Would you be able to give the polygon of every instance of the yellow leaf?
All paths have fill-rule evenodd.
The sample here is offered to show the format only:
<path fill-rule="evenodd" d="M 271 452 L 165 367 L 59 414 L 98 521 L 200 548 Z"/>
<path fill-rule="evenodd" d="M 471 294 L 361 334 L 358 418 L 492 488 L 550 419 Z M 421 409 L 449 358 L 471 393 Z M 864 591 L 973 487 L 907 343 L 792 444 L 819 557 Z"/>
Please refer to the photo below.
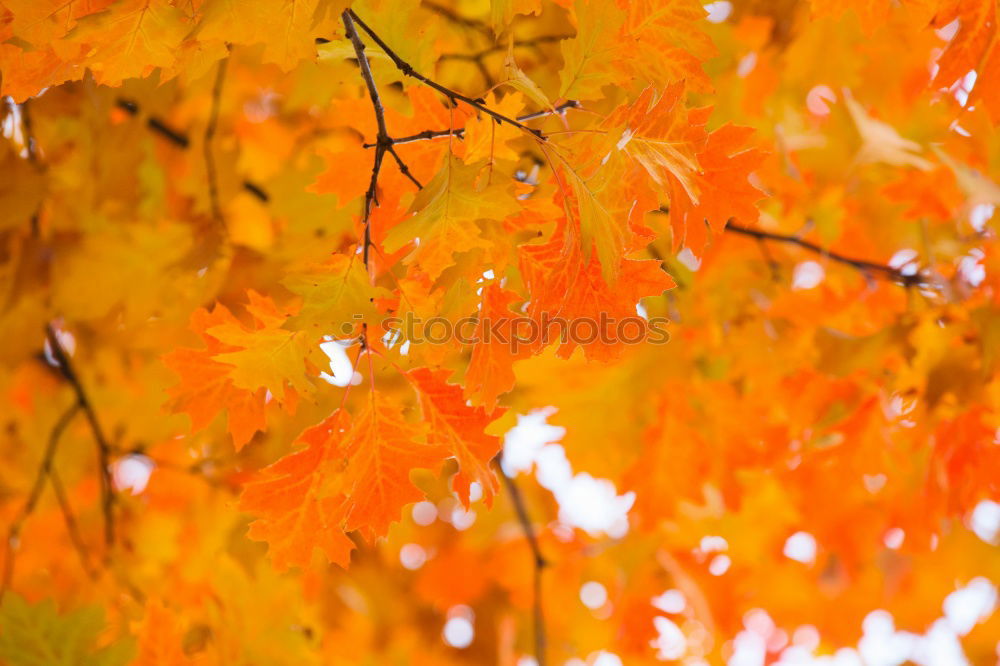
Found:
<path fill-rule="evenodd" d="M 533 14 L 537 15 L 541 13 L 541 0 L 490 0 L 491 16 L 491 25 L 495 34 L 499 36 L 503 31 L 503 29 L 511 23 L 515 15 L 522 14 Z"/>
<path fill-rule="evenodd" d="M 896 130 L 889 124 L 871 117 L 859 103 L 845 90 L 845 103 L 862 139 L 863 144 L 856 158 L 861 162 L 881 162 L 896 166 L 912 166 L 925 171 L 932 169 L 932 163 L 917 154 L 922 150 L 920 144 L 900 136 Z"/>
<path fill-rule="evenodd" d="M 319 15 L 336 16 L 349 4 L 345 1 L 300 0 L 207 0 L 202 7 L 202 18 L 194 34 L 198 39 L 250 45 L 264 44 L 264 61 L 275 63 L 287 71 L 302 59 L 316 57 L 315 37 L 320 36 L 315 29 Z"/>
<path fill-rule="evenodd" d="M 270 327 L 249 332 L 234 322 L 210 328 L 207 333 L 223 343 L 244 348 L 239 351 L 217 354 L 212 358 L 235 367 L 230 376 L 237 387 L 253 391 L 262 388 L 267 389 L 279 401 L 283 400 L 286 382 L 302 394 L 310 393 L 313 387 L 305 371 L 304 360 L 310 350 L 309 337 L 303 333 Z"/>
<path fill-rule="evenodd" d="M 188 30 L 183 13 L 166 0 L 123 0 L 105 11 L 84 17 L 67 36 L 68 42 L 90 47 L 84 63 L 93 71 L 96 81 L 106 85 L 118 85 L 125 79 L 149 75 L 155 67 L 171 67 L 177 56 L 177 51 Z"/>
<path fill-rule="evenodd" d="M 361 323 L 373 324 L 379 317 L 379 312 L 374 303 L 374 299 L 389 296 L 384 288 L 371 286 L 360 253 L 349 257 L 338 253 L 326 263 L 312 267 L 305 272 L 291 275 L 283 280 L 283 285 L 303 299 L 299 313 L 287 322 L 286 327 L 295 330 L 306 330 L 318 336 L 329 335 L 338 338 L 346 338 L 356 334 Z"/>
<path fill-rule="evenodd" d="M 539 106 L 554 113 L 555 109 L 548 98 L 538 85 L 526 75 L 524 71 L 519 67 L 514 57 L 514 46 L 513 35 L 509 40 L 508 52 L 505 58 L 503 69 L 504 79 L 501 85 L 507 85 L 520 92 Z"/>
<path fill-rule="evenodd" d="M 577 0 L 574 6 L 577 23 L 577 35 L 572 39 L 564 40 L 561 45 L 564 64 L 560 74 L 561 87 L 559 97 L 563 99 L 586 100 L 601 98 L 601 88 L 614 82 L 611 66 L 616 51 L 621 45 L 617 32 L 624 20 L 624 15 L 613 0 Z"/>
<path fill-rule="evenodd" d="M 500 183 L 504 179 L 496 178 L 496 183 L 480 182 L 490 180 L 484 173 L 483 164 L 466 165 L 453 156 L 449 156 L 447 163 L 427 186 L 418 193 L 411 207 L 413 215 L 394 227 L 385 238 L 384 247 L 389 252 L 395 252 L 411 242 L 419 240 L 407 261 L 415 261 L 434 279 L 455 262 L 452 255 L 478 247 L 488 247 L 481 235 L 475 221 L 482 219 L 501 220 L 520 209 L 512 193 Z"/>

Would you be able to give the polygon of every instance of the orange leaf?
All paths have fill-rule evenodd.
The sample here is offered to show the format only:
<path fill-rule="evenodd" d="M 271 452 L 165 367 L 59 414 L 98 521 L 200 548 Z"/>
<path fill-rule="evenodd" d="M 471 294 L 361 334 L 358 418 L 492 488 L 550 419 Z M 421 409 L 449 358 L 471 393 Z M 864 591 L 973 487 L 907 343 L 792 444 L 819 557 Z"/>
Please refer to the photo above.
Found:
<path fill-rule="evenodd" d="M 465 379 L 465 396 L 491 412 L 496 408 L 499 396 L 514 387 L 515 379 L 512 365 L 514 361 L 526 355 L 526 345 L 522 345 L 515 340 L 516 331 L 512 320 L 519 315 L 509 309 L 509 304 L 520 299 L 516 293 L 504 289 L 494 282 L 483 288 L 479 319 L 474 336 L 475 342 Z"/>
<path fill-rule="evenodd" d="M 641 342 L 649 334 L 648 323 L 637 315 L 636 306 L 643 297 L 656 296 L 676 285 L 673 280 L 660 266 L 660 262 L 653 260 L 642 261 L 623 259 L 620 264 L 618 280 L 612 288 L 605 281 L 600 264 L 595 255 L 585 260 L 577 243 L 564 241 L 560 226 L 548 242 L 537 245 L 525 245 L 520 248 L 521 269 L 531 297 L 527 312 L 540 330 L 542 347 L 559 341 L 559 355 L 568 358 L 579 344 L 589 359 L 609 360 L 620 355 L 626 344 Z"/>
<path fill-rule="evenodd" d="M 384 536 L 392 522 L 398 520 L 404 505 L 422 499 L 422 493 L 409 479 L 410 470 L 416 468 L 437 469 L 448 454 L 439 446 L 422 442 L 423 428 L 418 424 L 406 423 L 398 406 L 373 393 L 342 444 L 344 457 L 349 461 L 344 472 L 344 491 L 350 499 L 350 508 L 346 517 L 346 530 L 358 529 L 369 536 Z"/>
<path fill-rule="evenodd" d="M 938 70 L 932 85 L 938 88 L 949 88 L 973 69 L 977 74 L 976 83 L 969 96 L 968 104 L 973 105 L 980 99 L 994 123 L 1000 122 L 1000 49 L 997 20 L 997 3 L 977 0 L 954 0 L 935 18 L 934 25 L 941 27 L 958 18 L 959 22 L 958 31 L 938 61 Z"/>
<path fill-rule="evenodd" d="M 329 561 L 347 567 L 354 543 L 346 536 L 342 526 L 347 500 L 330 482 L 331 460 L 343 453 L 340 442 L 349 424 L 349 415 L 338 409 L 330 417 L 303 432 L 298 439 L 307 447 L 288 455 L 256 474 L 240 496 L 240 508 L 256 516 L 247 534 L 250 538 L 268 542 L 270 555 L 276 567 L 280 569 L 296 566 L 304 567 L 309 564 L 314 549 L 319 548 Z"/>
<path fill-rule="evenodd" d="M 146 610 L 138 634 L 138 655 L 130 666 L 183 666 L 191 664 L 192 660 L 183 652 L 183 638 L 175 615 L 169 612 L 160 600 L 149 600 L 146 604 Z"/>
<path fill-rule="evenodd" d="M 171 400 L 168 405 L 171 410 L 187 413 L 191 419 L 194 432 L 206 428 L 223 408 L 228 411 L 228 426 L 235 447 L 238 451 L 251 439 L 254 433 L 265 428 L 265 391 L 261 389 L 254 391 L 237 388 L 230 377 L 231 367 L 212 359 L 216 354 L 237 350 L 206 333 L 208 329 L 223 325 L 240 325 L 237 319 L 220 303 L 210 312 L 201 308 L 192 315 L 192 328 L 201 335 L 207 346 L 203 350 L 184 348 L 177 349 L 163 356 L 164 363 L 180 376 L 180 382 L 168 390 Z"/>
<path fill-rule="evenodd" d="M 495 476 L 489 467 L 490 462 L 500 449 L 501 445 L 498 437 L 486 434 L 484 430 L 493 421 L 503 415 L 504 408 L 489 412 L 482 407 L 470 407 L 463 398 L 461 386 L 446 383 L 451 371 L 419 368 L 406 373 L 418 392 L 422 413 L 429 426 L 428 438 L 431 443 L 445 448 L 458 460 L 459 471 L 452 480 L 453 488 L 468 508 L 470 501 L 470 484 L 474 481 L 479 483 L 482 488 L 484 501 L 490 506 L 498 484 Z"/>

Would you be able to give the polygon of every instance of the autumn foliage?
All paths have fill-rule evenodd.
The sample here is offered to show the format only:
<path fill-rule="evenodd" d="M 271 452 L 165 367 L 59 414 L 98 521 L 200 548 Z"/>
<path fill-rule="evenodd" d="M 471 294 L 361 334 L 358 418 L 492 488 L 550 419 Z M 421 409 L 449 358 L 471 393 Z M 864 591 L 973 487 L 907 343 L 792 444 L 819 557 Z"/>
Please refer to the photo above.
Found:
<path fill-rule="evenodd" d="M 993 213 L 1000 200 L 1000 27 L 995 0 L 737 0 L 704 4 L 696 0 L 0 0 L 0 454 L 0 664 L 206 665 L 407 664 L 762 664 L 838 653 L 838 664 L 875 664 L 873 648 L 906 638 L 910 660 L 936 665 L 942 630 L 972 664 L 995 663 L 1000 615 L 991 615 L 1000 573 L 1000 257 Z"/>

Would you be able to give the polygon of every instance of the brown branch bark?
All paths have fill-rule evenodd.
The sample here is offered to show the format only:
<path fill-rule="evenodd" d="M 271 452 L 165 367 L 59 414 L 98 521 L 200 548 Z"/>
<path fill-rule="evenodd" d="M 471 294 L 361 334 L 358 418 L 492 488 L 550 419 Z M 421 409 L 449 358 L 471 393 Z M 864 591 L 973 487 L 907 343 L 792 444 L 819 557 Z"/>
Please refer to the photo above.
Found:
<path fill-rule="evenodd" d="M 350 8 L 344 12 L 380 47 L 404 76 L 412 77 L 443 94 L 454 103 L 461 101 L 492 117 L 497 121 L 516 127 L 542 141 L 546 139 L 544 133 L 537 129 L 531 128 L 514 119 L 499 113 L 486 106 L 483 100 L 474 99 L 444 86 L 418 72 L 397 54 L 361 19 Z"/>
<path fill-rule="evenodd" d="M 903 274 L 900 269 L 887 265 L 851 257 L 829 250 L 809 241 L 790 235 L 781 234 L 745 227 L 730 220 L 727 225 L 725 232 L 747 236 L 762 241 L 773 241 L 793 245 L 831 260 L 851 267 L 865 274 L 876 274 L 907 287 L 920 286 L 925 284 L 925 280 L 918 274 Z"/>
<path fill-rule="evenodd" d="M 391 139 L 393 146 L 423 140 L 429 140 L 451 136 L 459 138 L 464 138 L 464 128 L 451 128 L 439 130 L 427 130 L 411 135 Z M 517 116 L 518 122 L 524 122 L 538 118 L 553 115 L 553 113 L 562 114 L 565 110 L 582 108 L 578 101 L 570 100 L 557 105 L 554 110 L 544 110 Z M 365 143 L 364 148 L 372 148 L 376 144 Z"/>
<path fill-rule="evenodd" d="M 512 478 L 507 475 L 500 462 L 502 453 L 494 459 L 495 467 L 507 490 L 519 521 L 533 556 L 533 613 L 535 658 L 538 666 L 546 666 L 546 649 L 547 643 L 543 601 L 542 578 L 543 570 L 548 566 L 548 562 L 543 556 L 533 524 L 529 517 L 524 499 L 519 488 Z"/>
<path fill-rule="evenodd" d="M 110 457 L 111 447 L 101 427 L 94 409 L 82 384 L 57 336 L 53 327 L 50 323 L 46 328 L 47 338 L 53 355 L 63 375 L 75 392 L 78 406 L 82 409 L 86 417 L 97 446 L 102 509 L 104 516 L 104 541 L 109 548 L 114 544 L 115 534 L 113 514 L 114 504 L 110 465 Z"/>
<path fill-rule="evenodd" d="M 377 196 L 377 184 L 384 157 L 391 143 L 384 118 L 384 109 L 365 51 L 365 46 L 355 27 L 352 12 L 348 9 L 341 14 L 347 37 L 351 42 L 355 52 L 361 74 L 367 88 L 377 124 L 377 137 L 372 170 L 368 188 L 366 192 L 363 213 L 364 234 L 362 256 L 366 269 L 371 270 L 369 261 L 371 244 L 370 218 L 373 207 L 378 205 Z"/>

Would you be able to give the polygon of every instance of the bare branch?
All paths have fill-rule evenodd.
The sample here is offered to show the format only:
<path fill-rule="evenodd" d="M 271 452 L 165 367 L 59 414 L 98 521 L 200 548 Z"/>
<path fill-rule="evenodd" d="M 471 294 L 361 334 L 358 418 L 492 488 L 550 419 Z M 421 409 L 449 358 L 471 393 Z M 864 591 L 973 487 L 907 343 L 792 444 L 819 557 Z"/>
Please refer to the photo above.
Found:
<path fill-rule="evenodd" d="M 824 248 L 816 244 L 793 235 L 786 235 L 744 227 L 730 220 L 725 228 L 726 232 L 748 236 L 762 241 L 766 240 L 790 244 L 820 255 L 833 261 L 848 265 L 865 274 L 876 274 L 907 287 L 926 285 L 924 278 L 918 274 L 903 274 L 900 269 L 887 265 L 856 258 L 852 258 Z"/>
<path fill-rule="evenodd" d="M 461 128 L 451 128 L 439 130 L 427 130 L 411 135 L 391 139 L 393 146 L 423 140 L 429 140 L 451 136 L 463 138 L 465 130 Z M 552 109 L 548 109 L 518 116 L 517 121 L 523 122 L 556 114 L 560 114 L 569 109 L 578 109 L 582 108 L 579 102 L 573 100 L 569 100 L 558 105 Z M 370 148 L 376 145 L 367 143 L 363 147 Z"/>
<path fill-rule="evenodd" d="M 546 139 L 544 133 L 539 130 L 524 125 L 517 120 L 506 116 L 495 111 L 486 106 L 483 100 L 471 98 L 438 83 L 418 72 L 397 54 L 361 19 L 351 9 L 347 9 L 344 13 L 355 21 L 383 51 L 404 75 L 412 77 L 445 95 L 454 102 L 461 101 L 492 117 L 498 122 L 505 123 L 516 127 L 542 141 Z"/>
<path fill-rule="evenodd" d="M 371 237 L 370 220 L 372 209 L 377 203 L 377 184 L 385 153 L 391 144 L 384 117 L 384 108 L 365 53 L 365 47 L 354 25 L 352 12 L 348 9 L 341 14 L 346 34 L 353 46 L 361 73 L 367 88 L 374 112 L 377 125 L 376 147 L 369 186 L 366 192 L 363 213 L 364 234 L 362 255 L 366 269 L 370 270 L 369 258 L 372 241 Z"/>
<path fill-rule="evenodd" d="M 40 168 L 37 149 L 37 144 L 35 136 L 29 100 L 26 100 L 19 105 L 20 118 L 23 132 L 23 141 L 28 161 L 37 168 Z M 30 222 L 31 233 L 35 238 L 40 234 L 39 217 L 39 211 L 36 209 L 33 213 Z M 9 102 L 14 105 L 12 98 Z"/>
<path fill-rule="evenodd" d="M 392 155 L 396 162 L 398 167 L 404 176 L 406 176 L 418 189 L 422 189 L 423 187 L 419 180 L 414 176 L 413 176 L 405 162 L 401 159 L 391 142 L 386 149 L 388 153 Z"/>

